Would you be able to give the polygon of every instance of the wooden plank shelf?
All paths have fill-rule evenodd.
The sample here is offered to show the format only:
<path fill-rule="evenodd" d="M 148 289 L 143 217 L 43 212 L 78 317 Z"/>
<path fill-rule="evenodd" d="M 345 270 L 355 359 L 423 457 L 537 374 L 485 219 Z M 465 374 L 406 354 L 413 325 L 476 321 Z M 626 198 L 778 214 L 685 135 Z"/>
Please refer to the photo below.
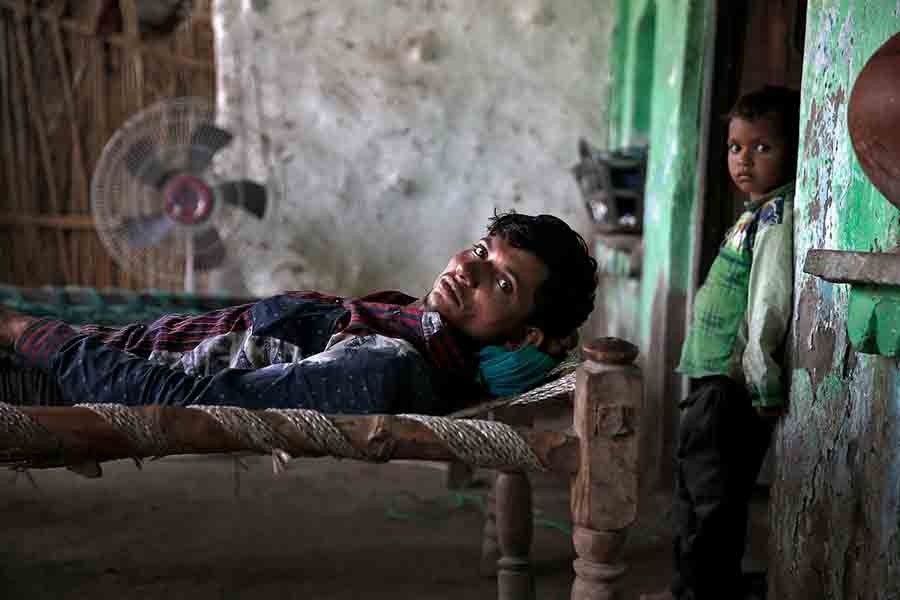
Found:
<path fill-rule="evenodd" d="M 804 266 L 804 272 L 833 283 L 895 286 L 900 286 L 900 253 L 884 253 L 845 251 L 818 249 L 808 250 Z"/>
<path fill-rule="evenodd" d="M 900 253 L 860 252 L 814 249 L 808 251 L 804 265 L 804 272 L 833 283 L 847 284 L 851 285 L 847 308 L 847 332 L 854 349 L 860 353 L 894 357 L 900 356 Z"/>

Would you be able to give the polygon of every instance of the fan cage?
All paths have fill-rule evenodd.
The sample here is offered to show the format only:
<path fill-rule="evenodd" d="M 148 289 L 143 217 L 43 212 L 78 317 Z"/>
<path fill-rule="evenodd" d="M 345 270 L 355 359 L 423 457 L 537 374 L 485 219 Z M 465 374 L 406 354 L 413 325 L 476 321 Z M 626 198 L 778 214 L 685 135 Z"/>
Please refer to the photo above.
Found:
<path fill-rule="evenodd" d="M 200 178 L 211 188 L 223 180 L 215 174 L 215 165 L 223 160 L 230 148 L 224 148 L 213 157 L 211 148 L 219 148 L 220 141 L 205 133 L 214 133 L 219 129 L 203 129 L 196 133 L 199 125 L 206 123 L 215 124 L 215 111 L 209 102 L 201 98 L 188 97 L 161 101 L 134 115 L 121 126 L 104 147 L 91 181 L 91 206 L 98 235 L 116 263 L 133 275 L 145 280 L 153 278 L 170 283 L 184 281 L 189 251 L 198 259 L 194 267 L 195 272 L 202 270 L 202 256 L 207 249 L 197 242 L 196 236 L 213 227 L 226 247 L 247 219 L 245 211 L 226 204 L 217 197 L 209 219 L 195 225 L 185 225 L 173 221 L 171 229 L 158 243 L 144 247 L 132 246 L 123 234 L 123 224 L 128 220 L 162 214 L 165 201 L 163 193 L 140 179 L 143 170 L 149 168 L 153 159 L 169 167 L 188 172 L 190 152 L 203 154 L 209 159 L 207 167 L 198 173 L 190 173 Z M 137 158 L 137 173 L 129 172 L 126 160 L 128 153 L 133 164 Z M 229 169 L 229 179 L 240 179 L 242 174 Z M 141 145 L 140 140 L 147 140 L 152 143 Z"/>

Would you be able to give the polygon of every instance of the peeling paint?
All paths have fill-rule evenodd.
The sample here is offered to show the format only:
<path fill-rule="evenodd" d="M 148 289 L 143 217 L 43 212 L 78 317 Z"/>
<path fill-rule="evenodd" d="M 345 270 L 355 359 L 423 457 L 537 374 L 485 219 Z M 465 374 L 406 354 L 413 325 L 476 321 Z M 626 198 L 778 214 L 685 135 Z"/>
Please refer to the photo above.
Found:
<path fill-rule="evenodd" d="M 836 20 L 837 10 L 833 8 L 824 11 L 817 30 L 818 34 L 816 42 L 814 64 L 817 69 L 825 70 L 831 67 L 833 60 L 833 45 L 831 39 L 831 32 L 833 31 Z"/>
<path fill-rule="evenodd" d="M 874 190 L 857 164 L 846 128 L 847 101 L 856 75 L 874 50 L 900 27 L 893 4 L 858 0 L 825 0 L 809 3 L 801 114 L 801 143 L 795 204 L 796 310 L 792 346 L 795 352 L 789 413 L 778 427 L 775 444 L 779 458 L 772 497 L 771 594 L 781 600 L 799 600 L 808 598 L 893 600 L 900 597 L 900 507 L 900 453 L 889 450 L 900 447 L 899 391 L 896 362 L 859 353 L 861 348 L 850 343 L 855 318 L 867 323 L 886 299 L 883 292 L 877 302 L 861 303 L 856 290 L 818 280 L 802 272 L 803 257 L 809 248 L 828 248 L 864 251 L 898 244 L 897 211 Z M 872 344 L 893 344 L 900 335 L 900 323 L 886 322 L 872 329 Z"/>
<path fill-rule="evenodd" d="M 785 600 L 900 600 L 900 451 L 900 389 L 897 362 L 861 353 L 851 342 L 851 306 L 863 306 L 862 319 L 876 313 L 877 306 L 864 307 L 849 286 L 823 282 L 802 272 L 804 255 L 811 248 L 863 250 L 894 247 L 900 240 L 900 216 L 868 182 L 856 161 L 846 128 L 847 104 L 855 77 L 873 51 L 900 27 L 900 0 L 817 0 L 808 4 L 803 73 L 801 129 L 795 210 L 795 321 L 789 348 L 793 349 L 788 413 L 778 425 L 775 444 L 777 462 L 771 501 L 770 596 Z M 645 207 L 645 244 L 640 309 L 641 345 L 671 343 L 644 366 L 648 411 L 664 408 L 659 399 L 672 391 L 669 362 L 680 325 L 672 317 L 690 286 L 691 222 L 695 188 L 698 112 L 705 45 L 710 43 L 701 16 L 714 13 L 712 2 L 658 3 L 652 122 L 648 133 L 650 156 Z M 625 45 L 653 0 L 619 0 L 618 34 Z M 626 93 L 634 64 L 620 63 L 612 84 L 612 106 L 621 106 L 633 98 Z M 613 145 L 634 138 L 630 120 L 611 122 Z M 894 331 L 900 339 L 900 323 L 875 326 L 876 339 L 888 344 Z"/>
<path fill-rule="evenodd" d="M 852 342 L 860 351 L 888 356 L 900 356 L 900 289 L 884 286 L 854 286 L 849 305 L 847 326 Z"/>

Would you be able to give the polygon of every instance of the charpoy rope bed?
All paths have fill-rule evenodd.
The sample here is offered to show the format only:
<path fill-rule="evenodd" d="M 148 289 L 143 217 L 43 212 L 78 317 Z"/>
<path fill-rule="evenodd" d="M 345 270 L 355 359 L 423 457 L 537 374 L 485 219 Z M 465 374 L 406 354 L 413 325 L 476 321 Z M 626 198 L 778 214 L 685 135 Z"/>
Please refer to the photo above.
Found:
<path fill-rule="evenodd" d="M 615 598 L 617 585 L 625 569 L 621 556 L 626 532 L 637 515 L 639 415 L 642 391 L 640 375 L 633 363 L 637 349 L 622 340 L 606 338 L 591 342 L 582 349 L 583 361 L 566 362 L 554 371 L 554 379 L 522 395 L 481 403 L 449 417 L 414 415 L 329 415 L 302 409 L 249 410 L 237 407 L 209 406 L 178 407 L 87 404 L 68 407 L 58 406 L 59 390 L 41 374 L 20 368 L 11 357 L 0 358 L 0 464 L 19 469 L 94 464 L 118 458 L 144 458 L 186 453 L 253 452 L 271 455 L 276 473 L 294 456 L 329 456 L 381 462 L 399 458 L 452 461 L 499 471 L 485 530 L 485 552 L 496 566 L 500 600 L 532 598 L 533 591 L 528 558 L 531 536 L 531 502 L 527 471 L 551 471 L 571 476 L 573 539 L 577 555 L 572 599 Z M 531 422 L 550 402 L 564 405 L 571 416 L 562 431 L 520 425 Z M 99 467 L 78 472 L 100 474 Z M 499 421 L 508 418 L 515 426 Z"/>
<path fill-rule="evenodd" d="M 18 468 L 43 468 L 90 460 L 161 457 L 174 454 L 239 451 L 272 454 L 275 471 L 280 472 L 290 458 L 304 456 L 328 456 L 380 462 L 402 458 L 457 460 L 476 467 L 511 470 L 546 471 L 553 465 L 552 452 L 574 446 L 571 437 L 561 433 L 553 435 L 522 434 L 506 424 L 485 420 L 463 420 L 422 415 L 332 416 L 305 409 L 250 410 L 226 406 L 158 407 L 130 407 L 112 404 L 84 404 L 71 407 L 19 407 L 0 402 L 0 464 Z"/>

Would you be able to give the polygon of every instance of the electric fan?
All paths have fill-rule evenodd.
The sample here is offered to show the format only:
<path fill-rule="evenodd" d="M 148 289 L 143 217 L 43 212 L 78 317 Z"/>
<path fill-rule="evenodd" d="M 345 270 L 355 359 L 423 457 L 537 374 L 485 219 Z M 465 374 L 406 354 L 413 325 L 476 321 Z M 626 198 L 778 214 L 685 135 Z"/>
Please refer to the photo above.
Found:
<path fill-rule="evenodd" d="M 222 159 L 233 139 L 232 133 L 215 124 L 214 111 L 205 100 L 194 98 L 177 98 L 156 103 L 130 118 L 106 144 L 93 175 L 91 185 L 91 204 L 98 235 L 116 262 L 125 269 L 139 277 L 174 283 L 183 279 L 185 292 L 195 292 L 195 273 L 223 267 L 231 247 L 233 254 L 238 231 L 251 221 L 261 223 L 272 215 L 275 196 L 270 186 L 242 176 L 241 161 Z M 216 170 L 230 172 L 233 176 L 221 177 Z"/>

